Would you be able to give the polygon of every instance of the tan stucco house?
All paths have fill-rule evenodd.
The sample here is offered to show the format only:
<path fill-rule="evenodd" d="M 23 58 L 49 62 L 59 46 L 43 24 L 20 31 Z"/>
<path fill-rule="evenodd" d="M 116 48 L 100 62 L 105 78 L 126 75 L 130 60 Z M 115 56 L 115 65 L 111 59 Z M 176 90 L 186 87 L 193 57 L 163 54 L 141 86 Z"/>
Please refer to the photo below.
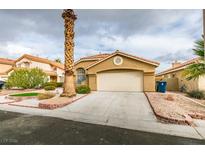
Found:
<path fill-rule="evenodd" d="M 7 79 L 11 72 L 13 71 L 20 68 L 39 68 L 43 70 L 48 76 L 48 79 L 49 81 L 62 82 L 64 81 L 64 64 L 59 63 L 45 58 L 41 58 L 39 57 L 26 54 L 25 54 L 19 58 L 18 59 L 14 61 L 14 66 L 5 72 L 6 75 L 7 73 Z"/>
<path fill-rule="evenodd" d="M 100 54 L 86 57 L 82 58 L 76 62 L 74 66 L 75 70 L 76 85 L 88 85 L 92 90 L 96 91 L 131 91 L 135 92 L 150 91 L 155 91 L 155 70 L 159 65 L 159 63 L 154 61 L 149 60 L 139 57 L 122 52 L 118 51 L 111 54 Z"/>
<path fill-rule="evenodd" d="M 183 74 L 184 69 L 191 64 L 196 63 L 199 61 L 199 58 L 195 58 L 190 60 L 189 60 L 183 63 L 177 62 L 176 60 L 173 64 L 172 62 L 172 67 L 156 75 L 156 79 L 158 80 L 162 80 L 167 81 L 167 90 L 174 91 L 180 91 L 184 86 L 186 90 L 186 91 L 197 90 L 205 90 L 205 76 L 201 76 L 197 79 L 188 81 Z"/>
<path fill-rule="evenodd" d="M 7 75 L 6 71 L 7 71 L 13 67 L 15 63 L 15 61 L 11 59 L 1 58 L 0 59 L 0 81 L 5 81 L 7 79 Z"/>

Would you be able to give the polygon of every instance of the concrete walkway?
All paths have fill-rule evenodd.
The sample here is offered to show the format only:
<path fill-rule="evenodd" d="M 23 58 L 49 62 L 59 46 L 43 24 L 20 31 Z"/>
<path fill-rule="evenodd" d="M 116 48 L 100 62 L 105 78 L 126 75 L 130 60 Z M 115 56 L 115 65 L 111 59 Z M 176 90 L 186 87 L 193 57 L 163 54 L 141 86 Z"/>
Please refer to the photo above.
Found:
<path fill-rule="evenodd" d="M 205 121 L 198 121 L 199 123 L 198 127 L 194 127 L 181 125 L 169 124 L 164 124 L 158 121 L 155 117 L 145 96 L 143 93 L 121 92 L 94 92 L 89 95 L 65 107 L 59 109 L 53 110 L 47 110 L 28 108 L 20 107 L 5 105 L 0 105 L 0 110 L 4 110 L 17 112 L 30 114 L 34 115 L 49 116 L 55 117 L 82 122 L 118 127 L 149 132 L 179 136 L 200 139 L 205 139 L 205 125 L 202 123 Z"/>

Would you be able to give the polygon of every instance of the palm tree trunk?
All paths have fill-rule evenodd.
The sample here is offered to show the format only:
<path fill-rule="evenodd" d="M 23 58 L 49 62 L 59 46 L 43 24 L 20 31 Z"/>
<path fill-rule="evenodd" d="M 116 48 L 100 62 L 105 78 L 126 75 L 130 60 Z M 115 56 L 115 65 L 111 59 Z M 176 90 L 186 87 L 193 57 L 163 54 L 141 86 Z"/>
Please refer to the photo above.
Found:
<path fill-rule="evenodd" d="M 74 74 L 74 68 L 73 70 L 74 62 L 74 26 L 74 22 L 77 18 L 75 14 L 74 15 L 74 11 L 70 9 L 66 9 L 65 11 L 64 9 L 62 16 L 64 18 L 64 22 L 65 32 L 64 30 L 65 38 L 65 44 L 64 42 L 65 48 L 65 75 L 63 93 L 60 95 L 63 97 L 71 97 L 76 95 L 75 89 Z"/>
<path fill-rule="evenodd" d="M 203 9 L 203 31 L 204 45 L 204 52 L 205 50 L 205 9 Z M 205 59 L 205 53 L 204 55 L 204 61 Z"/>

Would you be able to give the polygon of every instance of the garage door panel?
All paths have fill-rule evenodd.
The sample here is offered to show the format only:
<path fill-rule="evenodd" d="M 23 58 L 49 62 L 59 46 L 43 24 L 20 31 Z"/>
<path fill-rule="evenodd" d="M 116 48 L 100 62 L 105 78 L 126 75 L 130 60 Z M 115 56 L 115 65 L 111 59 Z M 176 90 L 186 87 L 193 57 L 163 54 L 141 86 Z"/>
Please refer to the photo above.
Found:
<path fill-rule="evenodd" d="M 108 72 L 98 73 L 97 76 L 97 89 L 100 91 L 143 91 L 143 74 L 142 72 L 134 71 L 136 72 L 130 71 L 131 72 L 123 71 L 121 72 Z"/>

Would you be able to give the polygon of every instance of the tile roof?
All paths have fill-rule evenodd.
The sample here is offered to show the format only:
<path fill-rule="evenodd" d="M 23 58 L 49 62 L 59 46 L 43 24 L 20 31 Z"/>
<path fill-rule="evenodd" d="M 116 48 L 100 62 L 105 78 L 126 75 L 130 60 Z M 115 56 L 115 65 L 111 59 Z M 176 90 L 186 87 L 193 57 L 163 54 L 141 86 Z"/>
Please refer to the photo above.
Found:
<path fill-rule="evenodd" d="M 48 59 L 39 57 L 26 54 L 25 53 L 22 57 L 18 58 L 15 62 L 19 61 L 24 58 L 25 58 L 35 61 L 44 63 L 49 64 L 53 66 L 57 67 L 61 69 L 64 69 L 64 64 L 59 63 Z"/>
<path fill-rule="evenodd" d="M 134 58 L 137 59 L 147 62 L 153 63 L 159 65 L 160 63 L 156 61 L 150 60 L 140 57 L 133 55 L 123 52 L 119 51 L 114 52 L 117 53 L 122 53 L 123 54 Z"/>
<path fill-rule="evenodd" d="M 164 71 L 157 74 L 156 76 L 158 76 L 166 74 L 177 71 L 178 70 L 184 69 L 185 67 L 191 64 L 195 63 L 200 60 L 200 57 L 196 57 L 198 58 L 194 58 L 183 63 L 182 63 L 178 66 L 171 68 L 168 69 Z"/>
<path fill-rule="evenodd" d="M 95 60 L 96 59 L 102 59 L 107 57 L 112 54 L 105 53 L 103 54 L 99 54 L 85 57 L 81 58 L 81 60 L 91 59 Z"/>
<path fill-rule="evenodd" d="M 15 61 L 15 60 L 3 58 L 0 58 L 0 63 L 3 64 L 13 65 Z"/>
<path fill-rule="evenodd" d="M 143 61 L 149 63 L 156 65 L 157 65 L 161 64 L 158 62 L 146 59 L 144 59 L 144 58 L 133 55 L 123 52 L 122 52 L 118 50 L 114 52 L 109 54 L 110 53 L 99 54 L 90 56 L 84 57 L 77 61 L 75 64 L 78 64 L 76 63 L 86 60 L 84 61 L 89 60 L 97 60 L 95 61 L 89 66 L 88 67 L 88 68 L 91 67 L 91 66 L 101 62 L 102 61 L 107 58 L 109 58 L 109 57 L 114 55 L 118 53 L 132 58 Z"/>

